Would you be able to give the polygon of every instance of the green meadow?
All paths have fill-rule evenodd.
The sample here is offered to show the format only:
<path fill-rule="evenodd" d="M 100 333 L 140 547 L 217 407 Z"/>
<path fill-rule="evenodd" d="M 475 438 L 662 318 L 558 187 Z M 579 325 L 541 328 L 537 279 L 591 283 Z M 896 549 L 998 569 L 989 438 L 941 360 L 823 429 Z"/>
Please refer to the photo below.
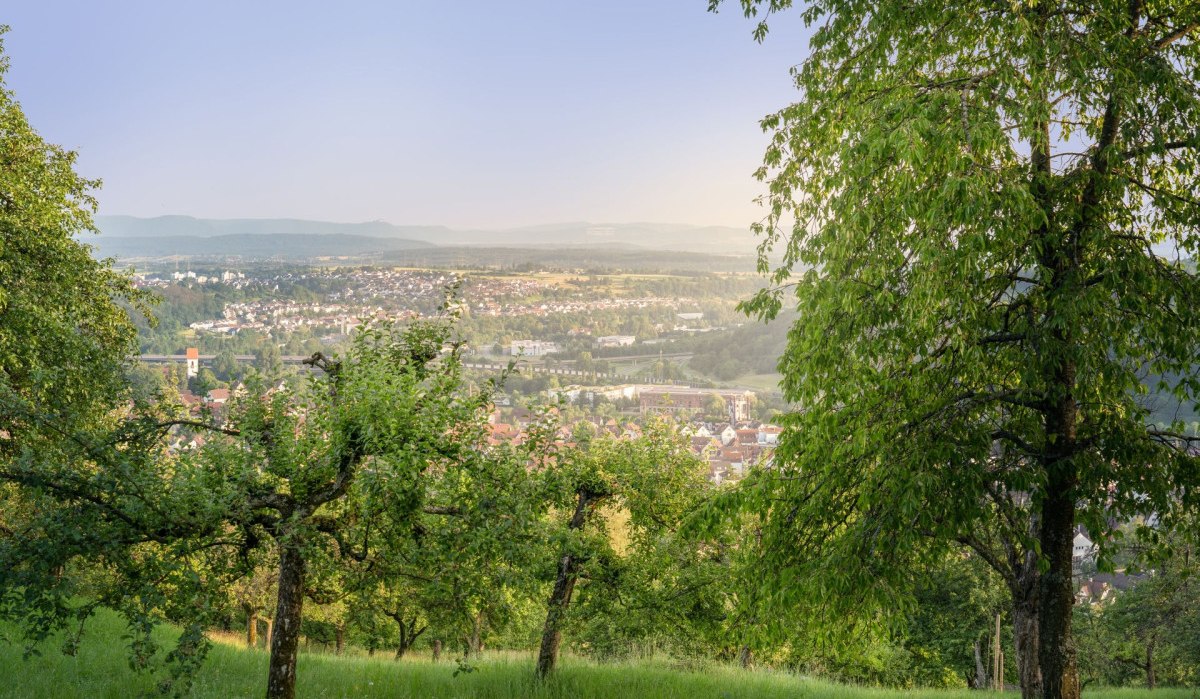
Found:
<path fill-rule="evenodd" d="M 415 656 L 396 662 L 388 654 L 335 656 L 320 652 L 302 653 L 299 663 L 298 696 L 306 698 L 387 699 L 461 698 L 502 699 L 534 698 L 553 699 L 645 698 L 650 699 L 775 699 L 790 698 L 835 699 L 964 699 L 985 697 L 988 693 L 959 690 L 899 690 L 841 685 L 771 670 L 745 671 L 721 664 L 684 665 L 667 660 L 603 663 L 567 656 L 553 679 L 539 683 L 533 676 L 531 656 L 507 653 L 488 654 L 468 672 L 460 672 L 454 659 L 434 663 L 427 657 Z M 157 695 L 157 676 L 130 670 L 121 621 L 113 614 L 102 613 L 90 622 L 76 656 L 63 655 L 54 641 L 45 644 L 40 655 L 23 660 L 23 647 L 11 626 L 0 627 L 0 694 L 1 698 L 112 699 Z M 263 696 L 268 660 L 266 652 L 237 646 L 235 639 L 218 637 L 188 696 L 200 699 L 226 699 Z M 1117 689 L 1084 692 L 1089 699 L 1194 699 L 1200 695 L 1196 690 L 1145 690 Z"/>

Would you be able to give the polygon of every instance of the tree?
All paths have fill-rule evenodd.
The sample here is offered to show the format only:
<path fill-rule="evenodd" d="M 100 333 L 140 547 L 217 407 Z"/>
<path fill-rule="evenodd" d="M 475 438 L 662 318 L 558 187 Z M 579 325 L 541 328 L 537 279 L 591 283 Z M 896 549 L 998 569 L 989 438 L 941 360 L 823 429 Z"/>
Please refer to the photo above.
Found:
<path fill-rule="evenodd" d="M 229 382 L 235 382 L 241 378 L 243 374 L 242 368 L 232 350 L 228 348 L 223 348 L 217 354 L 214 360 L 213 371 L 217 378 L 222 381 Z"/>
<path fill-rule="evenodd" d="M 1153 689 L 1161 682 L 1185 686 L 1194 682 L 1200 657 L 1194 650 L 1194 624 L 1200 613 L 1200 588 L 1196 584 L 1195 576 L 1198 570 L 1194 540 L 1181 532 L 1161 532 L 1151 528 L 1143 528 L 1134 545 L 1148 552 L 1155 567 L 1134 578 L 1133 588 L 1123 591 L 1109 589 L 1111 597 L 1075 610 L 1081 625 L 1081 665 L 1087 679 L 1118 684 L 1140 677 L 1148 689 Z"/>
<path fill-rule="evenodd" d="M 638 601 L 647 602 L 652 590 L 666 597 L 664 586 L 681 596 L 669 579 L 679 566 L 663 565 L 665 540 L 705 494 L 704 465 L 693 457 L 684 438 L 660 420 L 647 426 L 645 434 L 633 440 L 604 436 L 586 440 L 577 447 L 556 455 L 546 474 L 555 507 L 567 517 L 557 530 L 556 575 L 547 604 L 537 662 L 537 676 L 544 678 L 555 669 L 561 643 L 562 633 L 576 587 L 583 577 L 588 585 L 629 592 L 620 572 L 622 555 L 614 548 L 615 533 L 609 531 L 599 513 L 606 507 L 628 513 L 624 528 L 625 547 L 630 559 L 639 559 L 648 564 L 639 568 L 644 582 Z M 712 583 L 716 578 L 707 577 L 704 584 Z M 697 543 L 690 548 L 694 556 Z M 660 565 L 649 565 L 648 559 Z"/>
<path fill-rule="evenodd" d="M 278 379 L 282 371 L 282 357 L 279 347 L 268 337 L 258 344 L 255 353 L 255 368 L 269 381 Z"/>
<path fill-rule="evenodd" d="M 149 297 L 134 288 L 130 277 L 113 269 L 111 260 L 95 260 L 91 248 L 76 238 L 94 230 L 93 217 L 97 204 L 93 194 L 100 181 L 81 177 L 74 170 L 77 154 L 44 141 L 28 122 L 15 98 L 2 82 L 9 66 L 1 41 L 8 28 L 0 24 L 0 394 L 0 459 L 10 458 L 22 445 L 27 445 L 34 427 L 22 414 L 27 407 L 43 414 L 56 414 L 61 427 L 105 413 L 123 391 L 125 362 L 136 352 L 136 331 L 128 310 L 131 304 L 145 313 Z"/>
<path fill-rule="evenodd" d="M 704 417 L 709 420 L 718 422 L 729 417 L 729 407 L 723 398 L 717 394 L 711 394 L 705 400 Z"/>
<path fill-rule="evenodd" d="M 221 592 L 256 568 L 257 550 L 273 551 L 277 567 L 267 696 L 290 698 L 295 692 L 297 647 L 305 597 L 338 604 L 344 591 L 363 587 L 356 578 L 370 579 L 371 560 L 390 540 L 375 533 L 412 525 L 443 479 L 482 459 L 483 427 L 490 402 L 488 390 L 472 390 L 462 379 L 457 345 L 444 352 L 453 324 L 439 319 L 402 327 L 386 324 L 360 330 L 349 353 L 340 361 L 314 354 L 308 380 L 294 391 L 266 393 L 261 385 L 230 405 L 228 423 L 217 425 L 155 412 L 108 427 L 67 433 L 44 449 L 23 449 L 20 458 L 0 464 L 0 480 L 14 484 L 39 504 L 17 535 L 0 539 L 0 610 L 24 621 L 34 642 L 74 619 L 82 622 L 99 603 L 126 613 L 137 632 L 131 642 L 140 666 L 153 657 L 153 622 L 162 616 L 186 624 L 180 644 L 167 658 L 177 677 L 188 677 L 208 648 L 202 631 L 226 605 Z M 164 437 L 177 430 L 197 430 L 209 437 L 200 450 L 171 451 Z"/>
<path fill-rule="evenodd" d="M 1028 547 L 1038 552 L 1038 660 L 1046 698 L 1079 697 L 1070 630 L 1072 537 L 1079 522 L 1100 538 L 1102 565 L 1108 560 L 1110 521 L 1195 503 L 1196 462 L 1179 427 L 1148 428 L 1141 375 L 1180 376 L 1162 388 L 1183 401 L 1197 401 L 1196 338 L 1200 336 L 1200 281 L 1186 257 L 1200 250 L 1195 176 L 1200 169 L 1199 6 L 1191 2 L 1070 3 L 1045 0 L 1019 4 L 906 2 L 859 3 L 817 0 L 804 4 L 803 17 L 816 28 L 809 56 L 793 73 L 804 98 L 762 121 L 773 137 L 758 175 L 768 186 L 760 266 L 775 282 L 743 307 L 767 319 L 784 307 L 786 289 L 801 312 L 780 363 L 785 397 L 801 408 L 789 415 L 773 469 L 747 485 L 759 496 L 746 502 L 771 514 L 766 532 L 784 586 L 796 572 L 823 568 L 826 590 L 844 612 L 897 600 L 906 564 L 985 526 L 1002 502 L 1028 497 L 1035 530 Z M 792 6 L 791 0 L 741 0 L 745 14 L 760 17 L 755 38 L 766 36 L 765 16 Z"/>
<path fill-rule="evenodd" d="M 386 324 L 360 330 L 346 359 L 334 360 L 317 353 L 308 362 L 317 372 L 302 394 L 276 393 L 274 399 L 244 402 L 232 417 L 238 433 L 229 439 L 208 441 L 197 466 L 205 471 L 223 471 L 243 486 L 248 500 L 231 514 L 236 522 L 271 537 L 278 549 L 279 566 L 267 696 L 289 699 L 295 694 L 296 662 L 302 612 L 314 560 L 331 557 L 365 560 L 370 553 L 355 546 L 382 517 L 412 519 L 426 499 L 422 476 L 429 470 L 444 471 L 478 455 L 471 448 L 481 442 L 482 416 L 489 403 L 488 394 L 464 390 L 457 348 L 444 356 L 441 349 L 449 338 L 449 324 L 429 321 L 402 328 Z"/>

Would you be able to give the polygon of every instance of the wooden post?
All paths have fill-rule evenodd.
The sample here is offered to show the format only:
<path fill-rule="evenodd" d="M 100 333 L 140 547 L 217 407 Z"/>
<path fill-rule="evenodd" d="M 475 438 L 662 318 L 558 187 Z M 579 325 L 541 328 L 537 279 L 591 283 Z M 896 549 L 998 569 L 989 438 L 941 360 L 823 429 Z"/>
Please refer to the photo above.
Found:
<path fill-rule="evenodd" d="M 1001 643 L 1001 614 L 997 612 L 996 617 L 995 634 L 993 648 L 993 688 L 997 691 L 1003 691 L 1003 671 Z"/>

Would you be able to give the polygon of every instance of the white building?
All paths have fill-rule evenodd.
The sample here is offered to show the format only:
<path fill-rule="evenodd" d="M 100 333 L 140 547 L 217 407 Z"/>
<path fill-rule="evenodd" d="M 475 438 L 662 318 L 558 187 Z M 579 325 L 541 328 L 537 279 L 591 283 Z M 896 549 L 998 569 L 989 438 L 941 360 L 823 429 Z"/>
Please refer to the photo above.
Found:
<path fill-rule="evenodd" d="M 1095 554 L 1095 545 L 1088 537 L 1081 532 L 1075 535 L 1073 542 L 1073 560 L 1078 562 L 1092 559 Z"/>
<path fill-rule="evenodd" d="M 515 356 L 522 355 L 529 357 L 537 357 L 560 351 L 558 345 L 554 342 L 535 340 L 512 340 L 510 347 L 510 353 Z"/>
<path fill-rule="evenodd" d="M 617 347 L 632 346 L 636 340 L 636 336 L 618 335 L 613 336 L 605 336 L 597 338 L 597 343 L 599 347 Z"/>

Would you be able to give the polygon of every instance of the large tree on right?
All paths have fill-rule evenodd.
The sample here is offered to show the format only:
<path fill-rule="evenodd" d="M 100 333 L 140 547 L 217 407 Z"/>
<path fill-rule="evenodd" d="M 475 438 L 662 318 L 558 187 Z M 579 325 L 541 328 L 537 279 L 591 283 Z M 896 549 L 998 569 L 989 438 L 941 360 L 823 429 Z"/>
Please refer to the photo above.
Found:
<path fill-rule="evenodd" d="M 909 561 L 988 529 L 1008 513 L 1033 517 L 1027 543 L 1038 559 L 1038 656 L 1044 697 L 1074 699 L 1079 693 L 1071 636 L 1072 539 L 1080 523 L 1103 543 L 1114 522 L 1152 513 L 1159 524 L 1196 503 L 1200 464 L 1184 426 L 1150 418 L 1151 394 L 1195 404 L 1200 333 L 1200 286 L 1195 265 L 1200 237 L 1200 4 L 1191 0 L 815 1 L 797 8 L 814 29 L 809 56 L 793 72 L 802 98 L 763 121 L 773 138 L 759 176 L 768 186 L 760 265 L 775 283 L 745 305 L 764 319 L 795 303 L 800 312 L 781 363 L 786 397 L 801 407 L 789 417 L 773 470 L 759 474 L 739 498 L 769 515 L 763 537 L 779 582 L 816 581 L 779 588 L 777 601 L 826 602 L 820 609 L 860 611 L 896 598 Z M 769 14 L 791 8 L 791 0 L 740 0 L 741 10 L 760 21 L 755 37 L 763 39 Z"/>

